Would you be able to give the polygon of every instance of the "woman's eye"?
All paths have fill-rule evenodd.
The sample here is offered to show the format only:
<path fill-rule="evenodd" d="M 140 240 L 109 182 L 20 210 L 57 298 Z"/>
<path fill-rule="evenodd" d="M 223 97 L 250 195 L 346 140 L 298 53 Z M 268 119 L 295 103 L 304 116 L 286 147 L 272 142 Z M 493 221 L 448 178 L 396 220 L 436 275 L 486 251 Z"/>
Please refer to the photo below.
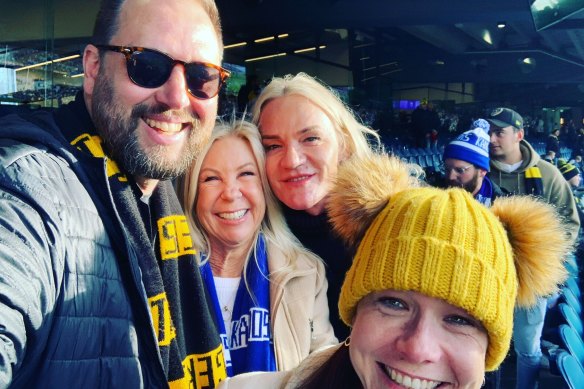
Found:
<path fill-rule="evenodd" d="M 321 139 L 317 136 L 310 136 L 306 138 L 305 137 L 305 141 L 310 142 L 314 142 L 319 140 Z"/>
<path fill-rule="evenodd" d="M 264 144 L 264 150 L 267 152 L 272 151 L 280 147 L 279 145 L 271 144 L 272 145 Z"/>
<path fill-rule="evenodd" d="M 380 297 L 378 301 L 384 308 L 397 309 L 401 310 L 406 309 L 407 309 L 407 304 L 401 300 L 396 298 L 386 297 Z"/>
<path fill-rule="evenodd" d="M 446 318 L 445 320 L 450 323 L 462 326 L 476 326 L 476 323 L 471 319 L 458 315 L 454 315 Z"/>
<path fill-rule="evenodd" d="M 218 177 L 216 176 L 208 176 L 203 178 L 202 182 L 209 182 L 213 181 L 218 180 Z"/>
<path fill-rule="evenodd" d="M 241 173 L 241 176 L 254 176 L 257 174 L 253 171 L 245 171 Z"/>

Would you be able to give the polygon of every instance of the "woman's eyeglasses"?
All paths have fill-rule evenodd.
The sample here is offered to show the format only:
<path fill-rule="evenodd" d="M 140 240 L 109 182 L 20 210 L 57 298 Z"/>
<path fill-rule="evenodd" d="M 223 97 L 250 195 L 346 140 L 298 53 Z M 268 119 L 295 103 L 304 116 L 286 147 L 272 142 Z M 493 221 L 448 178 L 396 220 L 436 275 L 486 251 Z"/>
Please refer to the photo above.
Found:
<path fill-rule="evenodd" d="M 214 97 L 218 94 L 220 89 L 230 75 L 229 71 L 219 66 L 210 63 L 196 62 L 187 63 L 183 61 L 177 60 L 162 52 L 152 49 L 137 47 L 133 47 L 106 45 L 95 45 L 97 48 L 121 53 L 125 56 L 128 76 L 133 83 L 141 87 L 148 88 L 156 88 L 161 86 L 168 80 L 175 65 L 179 64 L 183 65 L 184 69 L 188 92 L 197 99 L 209 99 Z"/>
<path fill-rule="evenodd" d="M 453 171 L 457 174 L 460 175 L 464 174 L 465 172 L 473 166 L 472 164 L 465 167 L 450 167 L 443 164 L 442 166 L 442 170 L 445 171 L 446 174 L 448 174 Z"/>

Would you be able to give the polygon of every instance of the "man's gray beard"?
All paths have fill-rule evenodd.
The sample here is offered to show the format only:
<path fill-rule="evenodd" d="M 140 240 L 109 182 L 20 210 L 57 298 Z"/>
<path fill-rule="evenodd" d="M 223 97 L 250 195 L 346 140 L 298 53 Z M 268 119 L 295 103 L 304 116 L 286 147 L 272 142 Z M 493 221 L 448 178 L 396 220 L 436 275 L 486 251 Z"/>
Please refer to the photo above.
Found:
<path fill-rule="evenodd" d="M 178 159 L 169 162 L 165 145 L 158 145 L 145 150 L 140 146 L 137 131 L 139 122 L 145 114 L 156 114 L 168 111 L 168 107 L 150 107 L 144 103 L 132 107 L 129 117 L 126 113 L 127 109 L 115 103 L 116 95 L 110 78 L 101 72 L 102 68 L 95 83 L 92 99 L 92 118 L 101 137 L 106 151 L 119 165 L 126 172 L 135 177 L 141 177 L 160 180 L 174 178 L 182 175 L 200 152 L 208 137 L 203 135 L 200 121 L 196 118 L 192 118 L 190 133 L 188 140 Z"/>

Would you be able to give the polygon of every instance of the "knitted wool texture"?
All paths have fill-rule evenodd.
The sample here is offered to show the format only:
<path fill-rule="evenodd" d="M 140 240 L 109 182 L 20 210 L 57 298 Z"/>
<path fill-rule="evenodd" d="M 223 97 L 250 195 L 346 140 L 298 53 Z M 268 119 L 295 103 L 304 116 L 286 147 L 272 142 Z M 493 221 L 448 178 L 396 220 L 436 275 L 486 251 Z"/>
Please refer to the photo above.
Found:
<path fill-rule="evenodd" d="M 347 274 L 342 288 L 339 304 L 341 317 L 346 324 L 351 324 L 358 302 L 370 293 L 388 289 L 417 291 L 429 296 L 439 298 L 464 309 L 483 324 L 488 333 L 489 340 L 486 361 L 486 371 L 494 370 L 503 360 L 508 350 L 512 333 L 512 318 L 517 292 L 517 277 L 513 259 L 512 249 L 503 226 L 496 216 L 485 207 L 479 206 L 469 193 L 457 188 L 446 190 L 431 188 L 417 188 L 397 193 L 378 215 L 366 231 L 355 255 L 353 265 Z"/>

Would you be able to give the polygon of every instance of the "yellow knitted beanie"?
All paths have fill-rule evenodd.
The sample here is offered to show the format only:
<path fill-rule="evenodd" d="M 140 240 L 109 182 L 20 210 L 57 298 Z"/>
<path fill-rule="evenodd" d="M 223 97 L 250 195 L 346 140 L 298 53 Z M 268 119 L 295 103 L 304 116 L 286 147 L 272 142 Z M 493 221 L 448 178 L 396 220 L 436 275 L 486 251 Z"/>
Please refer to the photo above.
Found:
<path fill-rule="evenodd" d="M 370 293 L 388 289 L 417 291 L 428 296 L 439 298 L 464 309 L 483 324 L 488 333 L 489 341 L 485 364 L 487 371 L 496 369 L 507 354 L 512 334 L 513 314 L 519 287 L 518 273 L 532 272 L 536 275 L 528 281 L 535 283 L 534 290 L 524 294 L 522 302 L 525 306 L 533 302 L 536 295 L 545 295 L 554 291 L 565 275 L 561 257 L 570 247 L 554 210 L 530 198 L 523 198 L 527 203 L 512 202 L 511 206 L 524 211 L 514 215 L 510 211 L 506 199 L 501 199 L 503 213 L 509 213 L 511 220 L 501 217 L 479 203 L 467 192 L 460 188 L 444 189 L 411 186 L 406 166 L 387 156 L 375 160 L 350 162 L 340 170 L 337 185 L 329 202 L 328 211 L 336 230 L 350 242 L 359 243 L 352 265 L 346 276 L 340 295 L 339 309 L 342 320 L 351 325 L 359 301 Z M 511 238 L 507 227 L 525 223 L 526 212 L 531 210 L 531 214 L 541 214 L 542 210 L 534 212 L 532 207 L 542 205 L 544 217 L 537 225 L 528 224 L 523 243 Z M 559 236 L 552 244 L 552 251 L 547 250 L 534 256 L 529 245 L 536 244 L 535 250 L 542 250 L 542 243 L 532 241 L 539 238 L 530 232 L 530 228 L 539 228 Z M 519 255 L 525 266 L 518 268 L 515 263 L 514 243 L 524 251 Z M 535 269 L 532 263 L 542 260 L 552 263 Z M 359 172 L 368 171 L 367 177 L 359 177 Z M 525 265 L 525 255 L 531 258 L 529 265 Z M 550 279 L 546 279 L 544 272 L 548 272 Z M 553 258 L 540 258 L 550 254 Z"/>

